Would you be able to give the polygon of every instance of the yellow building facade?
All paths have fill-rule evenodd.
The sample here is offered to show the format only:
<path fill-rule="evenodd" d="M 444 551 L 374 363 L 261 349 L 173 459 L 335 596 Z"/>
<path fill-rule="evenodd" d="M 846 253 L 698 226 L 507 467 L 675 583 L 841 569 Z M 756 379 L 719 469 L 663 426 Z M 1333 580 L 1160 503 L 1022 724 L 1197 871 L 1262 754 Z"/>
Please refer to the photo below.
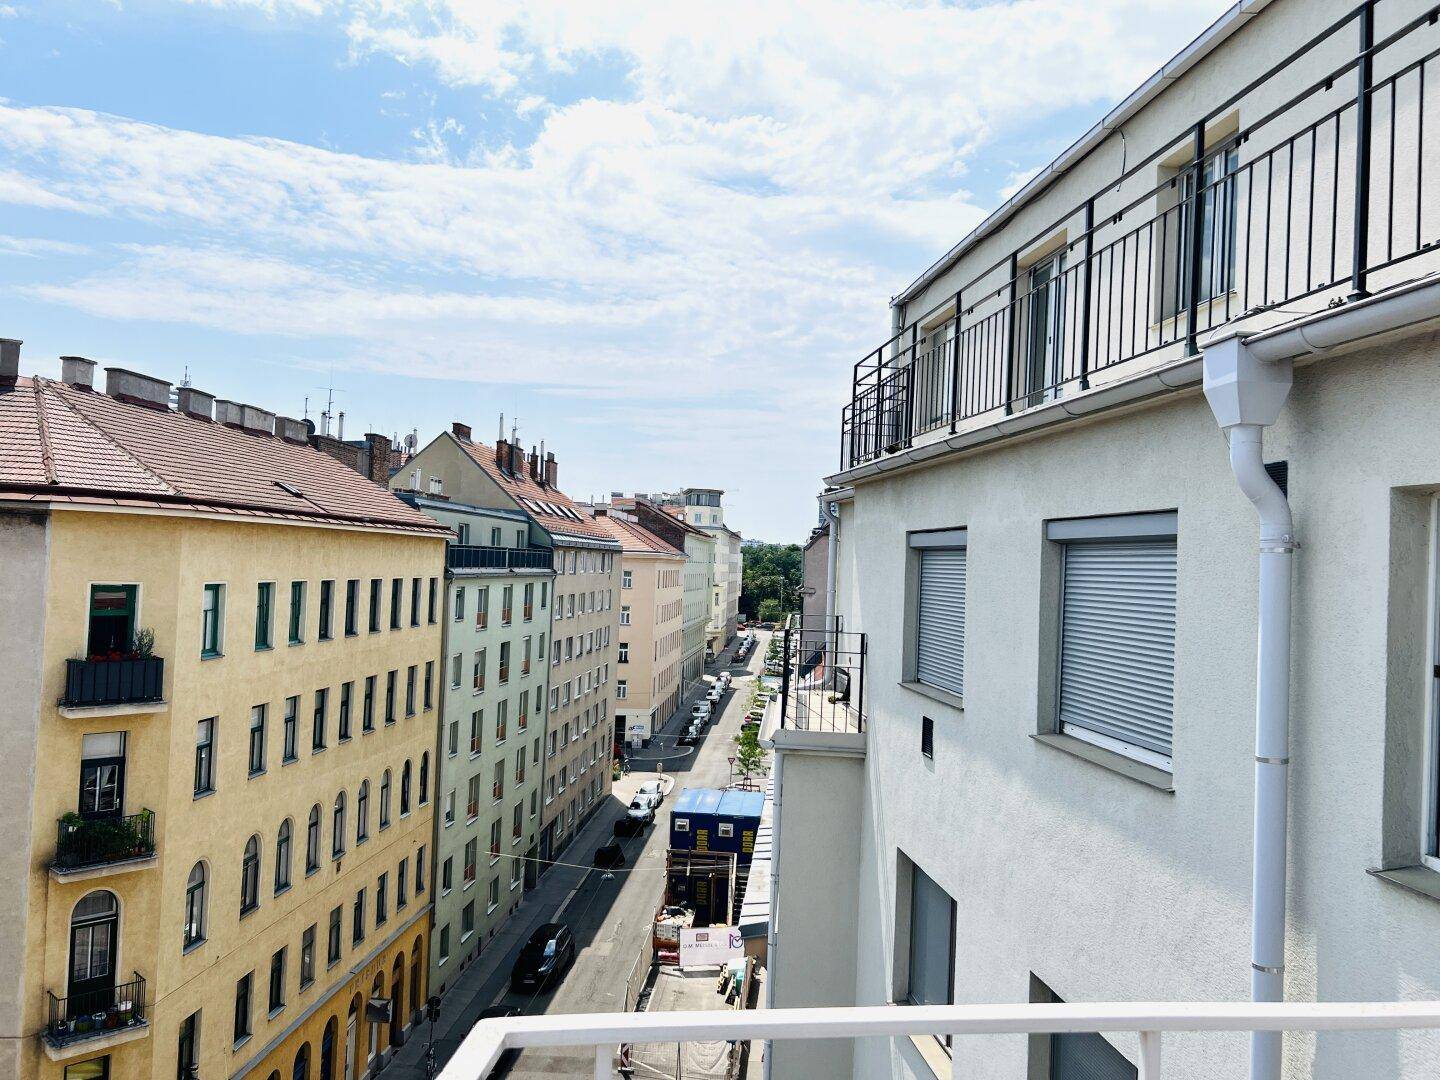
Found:
<path fill-rule="evenodd" d="M 258 506 L 83 496 L 62 476 L 39 495 L 0 486 L 0 541 L 18 575 L 0 596 L 15 615 L 0 644 L 16 663 L 0 684 L 6 710 L 0 750 L 17 781 L 4 801 L 21 842 L 0 855 L 0 872 L 25 866 L 0 888 L 0 966 L 17 963 L 0 990 L 0 1016 L 21 1035 L 0 1060 L 0 1075 L 70 1080 L 256 1076 L 262 1080 L 356 1080 L 381 1064 L 423 1012 L 427 981 L 444 532 L 361 477 L 306 446 L 212 424 L 196 435 L 237 456 L 228 468 L 271 469 L 313 506 L 307 515 Z M 102 435 L 121 431 L 111 403 L 91 418 Z M 189 435 L 173 413 L 140 421 Z M 36 397 L 64 399 L 65 389 L 46 381 Z M 0 387 L 0 421 L 19 409 Z M 45 431 L 61 461 L 62 434 Z M 163 478 L 170 459 L 146 465 Z"/>

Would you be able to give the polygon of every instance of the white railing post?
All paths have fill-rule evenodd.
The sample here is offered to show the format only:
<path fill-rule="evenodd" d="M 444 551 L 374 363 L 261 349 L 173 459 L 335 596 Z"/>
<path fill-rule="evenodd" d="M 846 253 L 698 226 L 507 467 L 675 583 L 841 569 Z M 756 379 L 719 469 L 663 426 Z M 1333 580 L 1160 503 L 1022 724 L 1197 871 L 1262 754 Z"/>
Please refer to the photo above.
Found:
<path fill-rule="evenodd" d="M 613 1080 L 613 1063 L 614 1053 L 613 1048 L 609 1043 L 596 1045 L 595 1052 L 594 1080 Z"/>
<path fill-rule="evenodd" d="M 1139 1035 L 1140 1045 L 1138 1080 L 1161 1080 L 1161 1033 L 1157 1031 L 1141 1031 Z"/>

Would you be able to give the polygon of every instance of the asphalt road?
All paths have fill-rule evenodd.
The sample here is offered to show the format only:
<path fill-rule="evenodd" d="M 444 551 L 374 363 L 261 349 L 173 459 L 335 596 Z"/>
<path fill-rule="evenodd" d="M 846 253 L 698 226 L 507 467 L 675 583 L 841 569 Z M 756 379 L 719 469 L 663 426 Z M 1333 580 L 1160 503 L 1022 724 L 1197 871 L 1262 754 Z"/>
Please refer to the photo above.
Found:
<path fill-rule="evenodd" d="M 627 981 L 650 936 L 652 915 L 659 905 L 668 835 L 668 808 L 681 787 L 725 787 L 730 778 L 729 758 L 735 754 L 734 740 L 750 697 L 754 676 L 763 665 L 767 633 L 761 632 L 745 667 L 729 666 L 735 678 L 731 691 L 723 697 L 717 718 L 697 747 L 680 747 L 675 740 L 688 722 L 689 703 L 645 749 L 632 753 L 632 771 L 615 784 L 616 809 L 600 811 L 616 817 L 640 783 L 665 773 L 674 777 L 675 785 L 647 833 L 624 841 L 627 867 L 606 881 L 598 871 L 590 873 L 564 907 L 559 919 L 573 927 L 579 949 L 574 965 L 555 989 L 534 997 L 503 991 L 494 1004 L 516 1007 L 528 1015 L 625 1010 Z M 518 1080 L 588 1075 L 594 1057 L 587 1047 L 524 1051 L 508 1075 Z M 562 861 L 588 864 L 593 853 L 576 843 L 561 856 Z"/>

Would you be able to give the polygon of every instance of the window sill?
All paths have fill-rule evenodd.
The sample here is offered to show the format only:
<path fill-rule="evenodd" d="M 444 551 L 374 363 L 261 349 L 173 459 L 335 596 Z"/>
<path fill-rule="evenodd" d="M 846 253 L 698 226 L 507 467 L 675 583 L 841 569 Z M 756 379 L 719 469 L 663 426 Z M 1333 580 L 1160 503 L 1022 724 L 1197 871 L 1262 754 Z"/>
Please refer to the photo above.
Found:
<path fill-rule="evenodd" d="M 1440 902 L 1440 873 L 1422 864 L 1389 868 L 1369 868 L 1366 873 L 1414 895 Z"/>
<path fill-rule="evenodd" d="M 272 1020 L 285 1010 L 285 1004 L 281 1004 L 271 1008 L 268 1014 L 267 1018 Z"/>
<path fill-rule="evenodd" d="M 964 696 L 916 681 L 903 681 L 899 684 L 904 688 L 918 695 L 951 707 L 959 711 L 964 711 Z"/>
<path fill-rule="evenodd" d="M 274 889 L 273 896 L 277 898 L 289 892 L 292 887 L 288 882 Z"/>
<path fill-rule="evenodd" d="M 207 943 L 207 938 L 202 937 L 183 946 L 182 951 L 182 956 L 187 955 L 197 950 Z"/>
<path fill-rule="evenodd" d="M 273 646 L 269 644 L 256 644 L 253 651 L 260 652 L 264 652 L 273 651 Z"/>
<path fill-rule="evenodd" d="M 232 1045 L 232 1053 L 237 1052 L 251 1041 L 252 1033 L 246 1033 L 235 1040 Z"/>
<path fill-rule="evenodd" d="M 195 792 L 193 796 L 193 801 L 197 801 L 214 795 L 217 790 L 213 788 Z"/>
<path fill-rule="evenodd" d="M 1173 774 L 1065 734 L 1055 733 L 1042 733 L 1029 736 L 1036 742 L 1082 759 L 1144 785 L 1169 794 L 1174 794 L 1174 779 Z"/>
<path fill-rule="evenodd" d="M 266 775 L 266 769 L 262 768 L 257 770 L 252 771 L 247 774 L 247 779 L 253 779 Z"/>
<path fill-rule="evenodd" d="M 203 661 L 213 660 L 223 658 L 224 652 L 202 652 L 200 659 Z"/>
<path fill-rule="evenodd" d="M 951 1080 L 953 1067 L 951 1056 L 941 1040 L 935 1036 L 926 1034 L 905 1036 L 918 1053 L 930 1075 L 939 1080 Z"/>

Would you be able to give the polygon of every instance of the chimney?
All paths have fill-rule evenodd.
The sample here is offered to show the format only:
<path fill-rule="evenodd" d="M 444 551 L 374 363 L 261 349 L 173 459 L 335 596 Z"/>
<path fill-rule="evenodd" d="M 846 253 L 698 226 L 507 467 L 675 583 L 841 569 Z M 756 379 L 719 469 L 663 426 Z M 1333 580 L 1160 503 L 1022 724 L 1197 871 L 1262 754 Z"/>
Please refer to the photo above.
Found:
<path fill-rule="evenodd" d="M 558 469 L 557 463 L 553 453 L 547 453 L 544 463 L 545 477 L 544 483 L 549 487 L 553 488 L 557 487 Z"/>
<path fill-rule="evenodd" d="M 244 406 L 239 403 L 225 399 L 215 399 L 214 404 L 214 420 L 225 426 L 239 429 L 243 427 L 243 412 Z"/>
<path fill-rule="evenodd" d="M 196 388 L 187 386 L 180 386 L 177 391 L 178 395 L 177 405 L 180 412 L 197 419 L 212 422 L 215 404 L 213 396 Z"/>
<path fill-rule="evenodd" d="M 78 356 L 61 356 L 61 380 L 66 384 L 78 389 L 93 390 L 96 363 L 86 358 Z"/>
<path fill-rule="evenodd" d="M 116 367 L 107 367 L 106 394 L 124 402 L 161 411 L 168 411 L 171 383 L 150 376 Z"/>
<path fill-rule="evenodd" d="M 241 405 L 243 429 L 250 433 L 274 436 L 276 432 L 276 414 L 252 405 Z"/>
<path fill-rule="evenodd" d="M 303 420 L 285 417 L 276 417 L 276 434 L 286 442 L 302 445 L 308 445 L 308 429 Z"/>
<path fill-rule="evenodd" d="M 383 434 L 367 433 L 364 437 L 368 452 L 368 470 L 366 474 L 373 482 L 383 486 L 389 486 L 392 447 L 391 440 Z"/>
<path fill-rule="evenodd" d="M 538 482 L 539 478 L 539 459 L 537 451 L 533 447 L 527 458 L 527 472 L 530 477 Z"/>
<path fill-rule="evenodd" d="M 19 358 L 22 341 L 18 339 L 0 338 L 0 386 L 14 386 L 18 379 Z"/>
<path fill-rule="evenodd" d="M 471 426 L 458 422 L 452 422 L 452 433 L 454 437 L 463 442 L 471 442 L 472 432 Z"/>

